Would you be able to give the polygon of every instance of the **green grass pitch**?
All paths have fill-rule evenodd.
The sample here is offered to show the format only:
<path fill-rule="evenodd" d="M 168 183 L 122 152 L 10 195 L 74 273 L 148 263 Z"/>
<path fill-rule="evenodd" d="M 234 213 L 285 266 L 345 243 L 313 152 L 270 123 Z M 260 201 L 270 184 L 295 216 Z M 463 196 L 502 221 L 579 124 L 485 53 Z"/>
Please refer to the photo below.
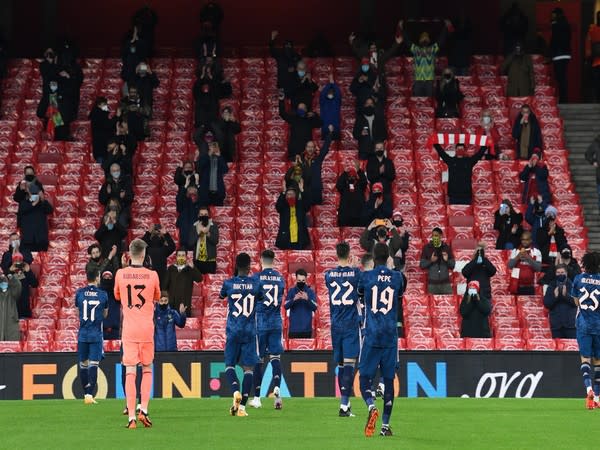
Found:
<path fill-rule="evenodd" d="M 157 399 L 150 402 L 150 416 L 155 424 L 152 429 L 125 430 L 126 417 L 121 415 L 124 404 L 123 400 L 100 400 L 98 405 L 84 405 L 82 401 L 66 400 L 0 401 L 0 422 L 4 431 L 0 443 L 1 449 L 124 449 L 264 449 L 337 449 L 378 448 L 401 449 L 578 449 L 597 448 L 600 411 L 585 410 L 584 399 L 396 399 L 391 424 L 395 436 L 364 438 L 363 431 L 367 410 L 360 399 L 353 399 L 354 418 L 338 418 L 338 399 L 311 398 L 284 399 L 284 410 L 272 410 L 272 399 L 263 399 L 263 408 L 259 410 L 248 408 L 249 418 L 232 417 L 228 415 L 230 399 Z M 377 401 L 381 413 L 381 400 Z"/>

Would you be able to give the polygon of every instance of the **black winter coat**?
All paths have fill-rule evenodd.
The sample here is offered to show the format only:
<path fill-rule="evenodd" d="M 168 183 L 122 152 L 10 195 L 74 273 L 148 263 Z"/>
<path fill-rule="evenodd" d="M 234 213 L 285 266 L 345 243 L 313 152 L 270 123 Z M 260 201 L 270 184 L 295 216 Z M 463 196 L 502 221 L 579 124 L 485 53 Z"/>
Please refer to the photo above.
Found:
<path fill-rule="evenodd" d="M 285 109 L 285 101 L 279 101 L 279 113 L 282 119 L 288 123 L 290 127 L 288 146 L 288 160 L 294 160 L 297 155 L 301 155 L 305 149 L 306 143 L 312 139 L 312 130 L 316 128 L 320 128 L 322 124 L 321 118 L 318 114 L 314 113 L 309 117 L 308 115 L 301 117 L 294 112 L 287 112 Z"/>
<path fill-rule="evenodd" d="M 281 193 L 276 203 L 276 209 L 280 216 L 278 233 L 275 244 L 278 248 L 283 250 L 292 248 L 289 231 L 290 225 L 290 208 L 286 199 L 285 193 Z M 310 245 L 310 239 L 306 222 L 306 210 L 302 199 L 298 199 L 296 203 L 296 219 L 298 227 L 298 241 L 297 246 L 301 249 L 307 249 Z"/>
<path fill-rule="evenodd" d="M 501 250 L 505 249 L 506 244 L 510 242 L 513 244 L 513 248 L 518 248 L 520 241 L 520 236 L 522 232 L 522 225 L 523 217 L 521 213 L 510 213 L 507 215 L 500 215 L 498 210 L 495 212 L 494 229 L 498 230 L 499 234 L 497 239 L 495 248 Z M 519 225 L 515 234 L 512 233 L 512 225 Z"/>
<path fill-rule="evenodd" d="M 445 152 L 439 144 L 435 144 L 434 147 L 441 159 L 445 162 L 448 167 L 448 196 L 464 199 L 470 199 L 472 196 L 472 174 L 473 168 L 485 154 L 487 147 L 481 147 L 478 153 L 469 157 L 451 157 Z"/>
<path fill-rule="evenodd" d="M 388 135 L 385 118 L 382 112 L 376 109 L 371 127 L 369 127 L 369 123 L 366 117 L 362 114 L 358 114 L 356 118 L 353 130 L 353 137 L 358 141 L 359 151 L 359 159 L 363 160 L 367 160 L 370 156 L 374 155 L 374 147 L 375 143 L 385 141 L 388 137 Z M 365 128 L 369 130 L 369 133 L 365 136 L 361 135 Z"/>
<path fill-rule="evenodd" d="M 480 285 L 480 293 L 490 300 L 492 296 L 490 279 L 497 273 L 497 269 L 489 259 L 483 256 L 481 265 L 477 263 L 477 257 L 468 262 L 462 269 L 462 274 L 467 280 L 467 282 L 474 281 L 478 281 Z"/>
<path fill-rule="evenodd" d="M 479 298 L 473 299 L 466 292 L 460 305 L 460 313 L 462 317 L 461 332 L 461 337 L 484 338 L 490 338 L 491 334 L 489 324 L 488 317 L 491 312 L 491 300 L 480 292 Z"/>
<path fill-rule="evenodd" d="M 343 172 L 338 179 L 336 183 L 336 188 L 340 194 L 340 201 L 338 211 L 338 226 L 343 227 L 353 227 L 364 226 L 363 218 L 363 214 L 365 207 L 365 190 L 367 186 L 367 180 L 364 172 L 360 169 L 357 173 L 358 178 L 351 178 L 347 172 Z"/>

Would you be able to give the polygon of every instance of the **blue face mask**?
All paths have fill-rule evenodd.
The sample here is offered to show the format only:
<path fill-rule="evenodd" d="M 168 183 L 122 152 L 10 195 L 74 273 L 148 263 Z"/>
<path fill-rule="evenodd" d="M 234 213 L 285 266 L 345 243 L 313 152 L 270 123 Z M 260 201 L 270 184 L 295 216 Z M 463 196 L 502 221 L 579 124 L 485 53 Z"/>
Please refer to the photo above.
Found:
<path fill-rule="evenodd" d="M 114 228 L 114 224 L 112 223 L 110 223 L 106 225 L 108 230 L 113 230 Z"/>
<path fill-rule="evenodd" d="M 363 64 L 362 66 L 361 64 L 361 69 L 363 73 L 367 73 L 369 70 L 370 66 L 367 64 Z"/>
<path fill-rule="evenodd" d="M 30 196 L 30 200 L 32 203 L 38 201 L 39 199 L 39 195 L 37 194 L 31 194 Z"/>
<path fill-rule="evenodd" d="M 556 279 L 559 283 L 563 283 L 565 282 L 567 277 L 565 276 L 567 275 L 557 275 Z"/>
<path fill-rule="evenodd" d="M 5 291 L 8 289 L 8 282 L 0 282 L 0 290 Z"/>
<path fill-rule="evenodd" d="M 301 78 L 303 78 L 306 74 L 306 72 L 304 71 L 299 71 L 301 70 L 297 71 L 298 76 Z"/>
<path fill-rule="evenodd" d="M 297 111 L 297 115 L 300 117 L 305 117 L 306 115 L 306 111 L 303 109 L 298 109 Z"/>

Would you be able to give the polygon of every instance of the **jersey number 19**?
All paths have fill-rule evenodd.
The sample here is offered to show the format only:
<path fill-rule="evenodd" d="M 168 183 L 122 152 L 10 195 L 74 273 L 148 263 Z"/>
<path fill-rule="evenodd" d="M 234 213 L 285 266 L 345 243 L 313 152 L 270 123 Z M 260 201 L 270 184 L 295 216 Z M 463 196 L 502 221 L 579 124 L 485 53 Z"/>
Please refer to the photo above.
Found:
<path fill-rule="evenodd" d="M 371 298 L 371 310 L 374 314 L 378 313 L 385 315 L 392 309 L 393 303 L 394 290 L 388 286 L 379 293 L 379 288 L 376 284 L 372 287 Z"/>

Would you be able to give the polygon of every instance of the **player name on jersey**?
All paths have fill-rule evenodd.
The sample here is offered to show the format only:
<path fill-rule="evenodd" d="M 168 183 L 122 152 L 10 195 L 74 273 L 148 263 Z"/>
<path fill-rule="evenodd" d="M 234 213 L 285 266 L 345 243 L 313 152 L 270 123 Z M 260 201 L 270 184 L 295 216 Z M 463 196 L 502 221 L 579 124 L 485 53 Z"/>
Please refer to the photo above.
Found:
<path fill-rule="evenodd" d="M 377 280 L 379 282 L 386 282 L 391 283 L 391 276 L 387 275 L 378 275 Z"/>
<path fill-rule="evenodd" d="M 246 289 L 250 290 L 254 289 L 254 285 L 253 284 L 239 283 L 234 283 L 233 285 L 233 289 Z"/>
<path fill-rule="evenodd" d="M 341 277 L 355 277 L 356 275 L 356 270 L 352 269 L 353 270 L 343 271 L 339 271 L 333 270 L 329 271 L 329 275 L 332 277 L 336 278 Z"/>
<path fill-rule="evenodd" d="M 92 291 L 86 290 L 83 295 L 86 297 L 98 297 L 98 292 L 96 291 Z"/>
<path fill-rule="evenodd" d="M 269 275 L 260 275 L 259 280 L 262 281 L 280 281 L 282 277 L 281 276 Z"/>
<path fill-rule="evenodd" d="M 583 283 L 586 283 L 596 285 L 600 285 L 600 279 L 589 278 L 585 277 L 586 278 L 582 278 L 579 280 Z"/>

